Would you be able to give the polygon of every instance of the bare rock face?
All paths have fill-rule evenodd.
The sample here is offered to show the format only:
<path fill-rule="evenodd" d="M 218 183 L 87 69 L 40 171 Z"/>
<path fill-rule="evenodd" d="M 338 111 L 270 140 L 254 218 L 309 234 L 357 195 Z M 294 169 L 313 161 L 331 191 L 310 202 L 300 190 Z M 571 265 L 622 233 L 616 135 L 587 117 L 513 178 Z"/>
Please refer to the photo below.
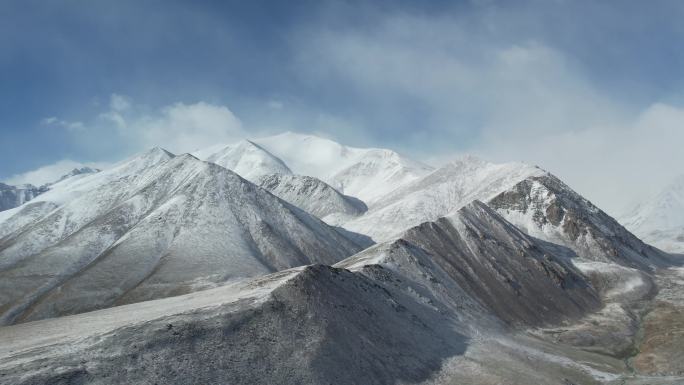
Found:
<path fill-rule="evenodd" d="M 106 325 L 95 327 L 85 339 L 74 333 L 63 336 L 59 319 L 13 326 L 13 336 L 29 335 L 42 327 L 57 335 L 47 353 L 26 341 L 17 339 L 10 347 L 17 356 L 32 348 L 34 356 L 22 361 L 13 357 L 0 359 L 0 381 L 19 385 L 55 383 L 74 384 L 152 383 L 201 384 L 225 383 L 236 384 L 378 384 L 413 383 L 423 381 L 440 368 L 445 357 L 463 354 L 467 345 L 467 338 L 439 325 L 439 313 L 423 308 L 417 308 L 405 298 L 396 297 L 365 275 L 319 265 L 306 268 L 265 277 L 233 292 L 220 288 L 209 294 L 214 299 L 196 308 L 200 295 L 190 295 L 182 301 L 173 298 L 156 302 L 159 314 L 170 313 L 157 318 L 146 319 L 144 315 L 133 315 L 143 304 L 105 310 L 101 317 L 117 319 L 113 312 L 128 311 L 125 326 L 111 330 Z M 90 316 L 85 314 L 71 318 L 75 322 Z"/>
<path fill-rule="evenodd" d="M 552 242 L 564 245 L 574 250 L 581 258 L 592 261 L 611 262 L 647 270 L 668 265 L 671 259 L 667 254 L 643 242 L 627 230 L 611 217 L 575 192 L 553 175 L 548 174 L 541 176 L 532 176 L 522 181 L 488 201 L 488 205 L 495 209 L 508 220 L 533 236 Z"/>

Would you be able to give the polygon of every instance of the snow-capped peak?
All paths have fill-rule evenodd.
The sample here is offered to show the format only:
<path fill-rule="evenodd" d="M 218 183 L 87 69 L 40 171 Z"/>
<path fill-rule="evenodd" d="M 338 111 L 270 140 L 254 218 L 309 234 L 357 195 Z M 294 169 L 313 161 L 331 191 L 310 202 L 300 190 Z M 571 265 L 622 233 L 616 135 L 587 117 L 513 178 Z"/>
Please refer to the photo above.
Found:
<path fill-rule="evenodd" d="M 621 222 L 630 230 L 647 242 L 670 252 L 684 253 L 684 174 L 674 180 L 656 195 L 636 207 L 627 215 L 621 218 Z"/>
<path fill-rule="evenodd" d="M 216 146 L 195 152 L 194 155 L 203 160 L 214 163 L 231 170 L 251 181 L 255 181 L 266 175 L 275 174 L 291 174 L 292 172 L 284 162 L 276 157 L 260 146 L 249 140 L 243 140 L 236 143 L 228 145 Z"/>
<path fill-rule="evenodd" d="M 274 136 L 256 139 L 254 141 L 285 162 L 295 173 L 319 178 L 337 189 L 344 194 L 358 198 L 369 204 L 385 194 L 430 172 L 434 168 L 404 156 L 392 150 L 375 148 L 359 148 L 342 145 L 332 140 L 309 135 L 287 132 Z"/>
<path fill-rule="evenodd" d="M 142 160 L 150 162 L 156 162 L 170 159 L 174 157 L 175 155 L 169 151 L 159 146 L 155 146 L 139 154 L 133 156 L 130 160 Z"/>
<path fill-rule="evenodd" d="M 434 220 L 450 213 L 477 199 L 486 201 L 524 179 L 534 175 L 541 175 L 546 172 L 534 166 L 518 163 L 509 163 L 499 164 L 489 163 L 473 157 L 464 157 L 447 164 L 418 179 L 406 184 L 383 196 L 371 206 L 368 214 L 344 224 L 345 228 L 370 236 L 376 240 L 385 240 L 399 232 L 423 222 Z"/>
<path fill-rule="evenodd" d="M 623 220 L 624 225 L 634 231 L 643 232 L 648 232 L 678 228 L 684 228 L 684 175 L 681 175 L 657 194 L 653 197 L 637 207 L 627 216 Z"/>
<path fill-rule="evenodd" d="M 90 174 L 99 172 L 102 170 L 94 168 L 93 168 L 86 166 L 82 167 L 73 169 L 68 173 L 62 176 L 56 181 L 53 184 L 74 176 L 86 174 Z"/>

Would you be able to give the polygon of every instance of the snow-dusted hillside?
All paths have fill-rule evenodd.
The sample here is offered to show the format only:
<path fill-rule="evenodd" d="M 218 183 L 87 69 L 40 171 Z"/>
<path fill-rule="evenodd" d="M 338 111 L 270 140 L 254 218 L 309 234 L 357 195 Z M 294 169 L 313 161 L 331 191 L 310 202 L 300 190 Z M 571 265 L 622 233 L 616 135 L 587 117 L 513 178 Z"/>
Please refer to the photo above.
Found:
<path fill-rule="evenodd" d="M 252 140 L 285 162 L 294 173 L 316 177 L 326 182 L 344 194 L 358 198 L 370 206 L 381 196 L 432 171 L 430 166 L 410 159 L 390 150 L 373 148 L 357 148 L 345 146 L 331 140 L 318 137 L 287 132 L 283 134 Z"/>
<path fill-rule="evenodd" d="M 66 383 L 160 383 L 211 384 L 215 383 L 252 384 L 392 383 L 403 380 L 414 382 L 426 379 L 439 368 L 441 360 L 449 356 L 464 353 L 467 338 L 438 325 L 439 313 L 393 296 L 372 280 L 362 275 L 326 266 L 317 265 L 276 274 L 245 284 L 231 285 L 196 294 L 42 322 L 42 327 L 35 324 L 18 325 L 0 331 L 0 338 L 10 338 L 0 349 L 0 371 L 2 380 L 17 384 L 55 383 L 58 379 Z M 31 351 L 26 360 L 6 359 L 7 355 L 24 354 Z M 45 349 L 46 338 L 51 340 L 52 348 Z"/>
<path fill-rule="evenodd" d="M 621 219 L 621 223 L 645 241 L 667 251 L 679 253 L 684 253 L 684 175 L 682 175 L 649 200 L 639 205 Z"/>
<path fill-rule="evenodd" d="M 376 241 L 391 240 L 407 228 L 451 214 L 473 200 L 481 200 L 496 210 L 508 220 L 530 234 L 546 241 L 560 244 L 571 248 L 582 258 L 593 261 L 615 262 L 628 266 L 649 269 L 654 266 L 662 266 L 668 263 L 669 256 L 662 252 L 645 244 L 613 219 L 570 188 L 557 178 L 541 168 L 521 163 L 493 164 L 471 156 L 467 156 L 443 166 L 429 174 L 397 189 L 379 199 L 364 215 L 341 223 L 345 229 L 370 236 Z"/>
<path fill-rule="evenodd" d="M 488 201 L 488 205 L 494 208 L 508 220 L 523 230 L 536 237 L 572 248 L 582 259 L 590 261 L 611 262 L 647 270 L 668 265 L 671 257 L 663 252 L 646 244 L 622 226 L 614 219 L 577 193 L 559 179 L 548 173 L 538 176 L 533 176 L 522 181 Z"/>
<path fill-rule="evenodd" d="M 55 184 L 72 177 L 85 174 L 89 174 L 98 172 L 101 170 L 85 167 L 75 168 L 68 173 L 64 175 L 54 182 L 44 184 L 39 187 L 29 184 L 14 186 L 0 183 L 0 211 L 11 209 L 20 206 L 25 203 L 46 192 Z"/>
<path fill-rule="evenodd" d="M 217 164 L 235 172 L 244 178 L 253 182 L 266 175 L 275 174 L 291 174 L 292 172 L 284 162 L 267 151 L 258 145 L 248 140 L 244 140 L 230 145 L 221 145 L 215 146 L 195 152 L 193 155 L 203 160 Z"/>
<path fill-rule="evenodd" d="M 558 322 L 580 316 L 591 310 L 597 309 L 600 303 L 599 296 L 570 261 L 577 257 L 571 250 L 546 243 L 526 235 L 486 205 L 475 200 L 447 217 L 421 224 L 406 231 L 396 240 L 377 245 L 339 263 L 335 266 L 356 270 L 364 266 L 379 264 L 392 271 L 409 283 L 405 291 L 413 292 L 427 303 L 445 305 L 473 327 L 492 323 L 491 316 L 514 325 L 538 325 Z"/>
<path fill-rule="evenodd" d="M 154 149 L 109 170 L 83 178 L 65 180 L 0 223 L 0 306 L 3 322 L 8 323 L 81 312 L 114 305 L 174 295 L 209 287 L 227 280 L 258 275 L 296 266 L 314 263 L 332 264 L 357 251 L 359 247 L 316 218 L 276 197 L 221 166 L 201 161 L 188 154 L 175 157 L 162 149 Z M 46 204 L 44 211 L 30 217 L 23 213 L 33 208 L 39 211 Z"/>
<path fill-rule="evenodd" d="M 97 173 L 101 171 L 100 169 L 84 166 L 82 167 L 73 169 L 69 172 L 60 177 L 57 181 L 47 184 L 49 185 L 53 185 L 62 181 L 66 179 L 71 178 L 77 176 Z"/>
<path fill-rule="evenodd" d="M 541 256 L 541 251 L 519 241 L 527 239 L 490 210 L 487 216 L 493 223 L 470 217 L 464 210 L 460 219 L 445 220 L 433 229 L 422 227 L 406 241 L 381 246 L 343 262 L 350 270 L 319 265 L 292 269 L 253 279 L 186 295 L 0 328 L 0 373 L 4 382 L 20 385 L 44 383 L 162 383 L 301 384 L 392 384 L 396 383 L 439 384 L 459 383 L 478 385 L 505 383 L 515 385 L 539 384 L 600 383 L 602 379 L 617 379 L 620 362 L 531 338 L 511 335 L 495 324 L 481 303 L 451 294 L 456 281 L 471 274 L 464 262 L 470 262 L 476 272 L 486 272 L 486 287 L 496 290 L 506 287 L 500 302 L 514 298 L 506 308 L 514 308 L 517 301 L 524 304 L 507 318 L 528 314 L 534 320 L 551 321 L 555 310 L 574 315 L 592 305 L 593 294 L 564 262 Z M 414 235 L 436 236 L 442 229 L 450 231 L 447 240 L 486 247 L 486 259 L 471 259 L 475 254 L 457 254 L 450 250 L 430 249 L 447 253 L 432 260 Z M 468 232 L 477 230 L 493 230 L 503 246 Z M 520 270 L 532 269 L 530 282 L 509 281 L 508 273 L 520 274 Z M 569 298 L 553 304 L 558 292 L 568 292 Z M 504 253 L 519 249 L 515 259 L 507 262 Z M 470 309 L 480 316 L 474 320 L 465 315 Z M 473 210 L 487 209 L 475 203 Z M 500 274 L 496 262 L 504 263 Z"/>
<path fill-rule="evenodd" d="M 357 148 L 345 146 L 331 140 L 309 135 L 287 132 L 279 135 L 241 141 L 234 144 L 213 146 L 193 153 L 198 158 L 221 165 L 254 182 L 266 175 L 277 174 L 284 175 L 295 174 L 317 178 L 327 183 L 344 195 L 357 198 L 369 205 L 385 194 L 430 172 L 431 167 L 403 156 L 391 150 L 374 148 Z"/>
<path fill-rule="evenodd" d="M 346 229 L 368 235 L 377 241 L 387 240 L 405 230 L 426 221 L 432 221 L 455 211 L 474 200 L 478 199 L 484 201 L 490 199 L 528 177 L 546 173 L 539 168 L 519 163 L 493 164 L 474 157 L 465 157 L 447 164 L 432 172 L 385 195 L 374 204 L 366 215 L 342 224 Z"/>
<path fill-rule="evenodd" d="M 357 216 L 365 212 L 367 208 L 363 202 L 355 198 L 343 195 L 329 185 L 317 178 L 313 177 L 297 175 L 271 174 L 259 178 L 256 183 L 261 187 L 267 190 L 282 199 L 322 219 L 330 215 L 335 214 L 345 216 Z"/>
<path fill-rule="evenodd" d="M 173 158 L 173 154 L 157 147 L 139 155 L 121 162 L 102 172 L 94 175 L 83 174 L 68 178 L 54 185 L 48 192 L 17 208 L 0 213 L 0 240 L 14 233 L 19 233 L 27 226 L 34 223 L 58 207 L 78 198 L 84 194 L 94 192 L 102 187 L 102 195 L 105 199 L 120 193 L 129 186 L 145 182 L 141 179 L 143 175 L 153 169 L 158 165 Z M 79 209 L 84 212 L 97 209 L 102 204 L 96 193 L 92 201 Z"/>

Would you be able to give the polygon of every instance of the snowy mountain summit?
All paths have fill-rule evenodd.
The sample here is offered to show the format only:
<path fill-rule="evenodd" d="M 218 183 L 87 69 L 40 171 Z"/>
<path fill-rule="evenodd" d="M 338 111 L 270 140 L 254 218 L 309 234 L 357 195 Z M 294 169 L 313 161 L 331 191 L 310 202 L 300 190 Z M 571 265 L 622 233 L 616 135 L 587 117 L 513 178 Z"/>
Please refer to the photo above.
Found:
<path fill-rule="evenodd" d="M 373 148 L 360 148 L 345 146 L 328 139 L 288 132 L 279 135 L 253 140 L 288 164 L 295 173 L 319 178 L 345 194 L 360 199 L 370 206 L 383 195 L 406 183 L 410 182 L 430 172 L 433 168 L 423 163 L 415 161 L 392 150 Z"/>
<path fill-rule="evenodd" d="M 210 148 L 198 151 L 194 153 L 195 157 L 214 163 L 231 170 L 239 174 L 244 178 L 254 182 L 260 177 L 271 174 L 291 174 L 292 172 L 284 162 L 253 142 L 248 140 L 244 140 L 234 144 L 214 146 Z"/>
<path fill-rule="evenodd" d="M 636 207 L 621 219 L 622 223 L 629 229 L 647 241 L 663 249 L 671 252 L 684 253 L 684 175 L 681 175 L 654 196 Z"/>

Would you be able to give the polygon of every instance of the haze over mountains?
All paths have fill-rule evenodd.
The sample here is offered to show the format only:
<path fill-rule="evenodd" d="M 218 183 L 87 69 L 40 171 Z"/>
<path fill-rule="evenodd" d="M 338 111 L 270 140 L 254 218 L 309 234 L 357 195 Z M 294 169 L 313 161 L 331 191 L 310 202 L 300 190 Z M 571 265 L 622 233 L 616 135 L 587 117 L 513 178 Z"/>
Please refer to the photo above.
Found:
<path fill-rule="evenodd" d="M 82 167 L 80 168 L 75 168 L 52 183 L 48 183 L 44 184 L 39 187 L 30 184 L 26 184 L 15 186 L 0 183 L 0 211 L 7 210 L 21 205 L 26 202 L 33 199 L 37 196 L 49 190 L 52 185 L 68 178 L 79 175 L 99 172 L 99 170 L 88 167 Z"/>
<path fill-rule="evenodd" d="M 372 148 L 365 149 L 345 146 L 330 140 L 313 136 L 287 132 L 282 134 L 254 140 L 258 144 L 271 153 L 283 160 L 295 173 L 316 177 L 326 182 L 344 194 L 358 198 L 370 206 L 380 197 L 401 185 L 414 180 L 432 170 L 430 166 L 403 156 L 391 150 Z"/>
<path fill-rule="evenodd" d="M 174 154 L 157 147 L 96 173 L 84 173 L 61 180 L 27 202 L 0 213 L 0 319 L 5 326 L 0 328 L 0 383 L 32 384 L 45 383 L 379 383 L 642 384 L 657 375 L 660 383 L 678 383 L 684 376 L 682 365 L 662 362 L 665 356 L 682 353 L 675 347 L 658 350 L 647 337 L 663 328 L 684 330 L 676 315 L 684 310 L 675 293 L 684 293 L 680 257 L 655 248 L 635 235 L 658 230 L 663 222 L 673 229 L 683 224 L 661 213 L 672 212 L 684 189 L 674 188 L 626 222 L 628 229 L 544 169 L 520 163 L 495 164 L 465 156 L 436 169 L 390 150 L 353 148 L 310 135 L 285 133 L 275 136 L 217 145 L 188 154 Z"/>
<path fill-rule="evenodd" d="M 638 205 L 629 213 L 622 218 L 622 222 L 632 231 L 646 241 L 663 249 L 671 252 L 684 253 L 684 175 L 677 178 L 656 195 Z"/>

